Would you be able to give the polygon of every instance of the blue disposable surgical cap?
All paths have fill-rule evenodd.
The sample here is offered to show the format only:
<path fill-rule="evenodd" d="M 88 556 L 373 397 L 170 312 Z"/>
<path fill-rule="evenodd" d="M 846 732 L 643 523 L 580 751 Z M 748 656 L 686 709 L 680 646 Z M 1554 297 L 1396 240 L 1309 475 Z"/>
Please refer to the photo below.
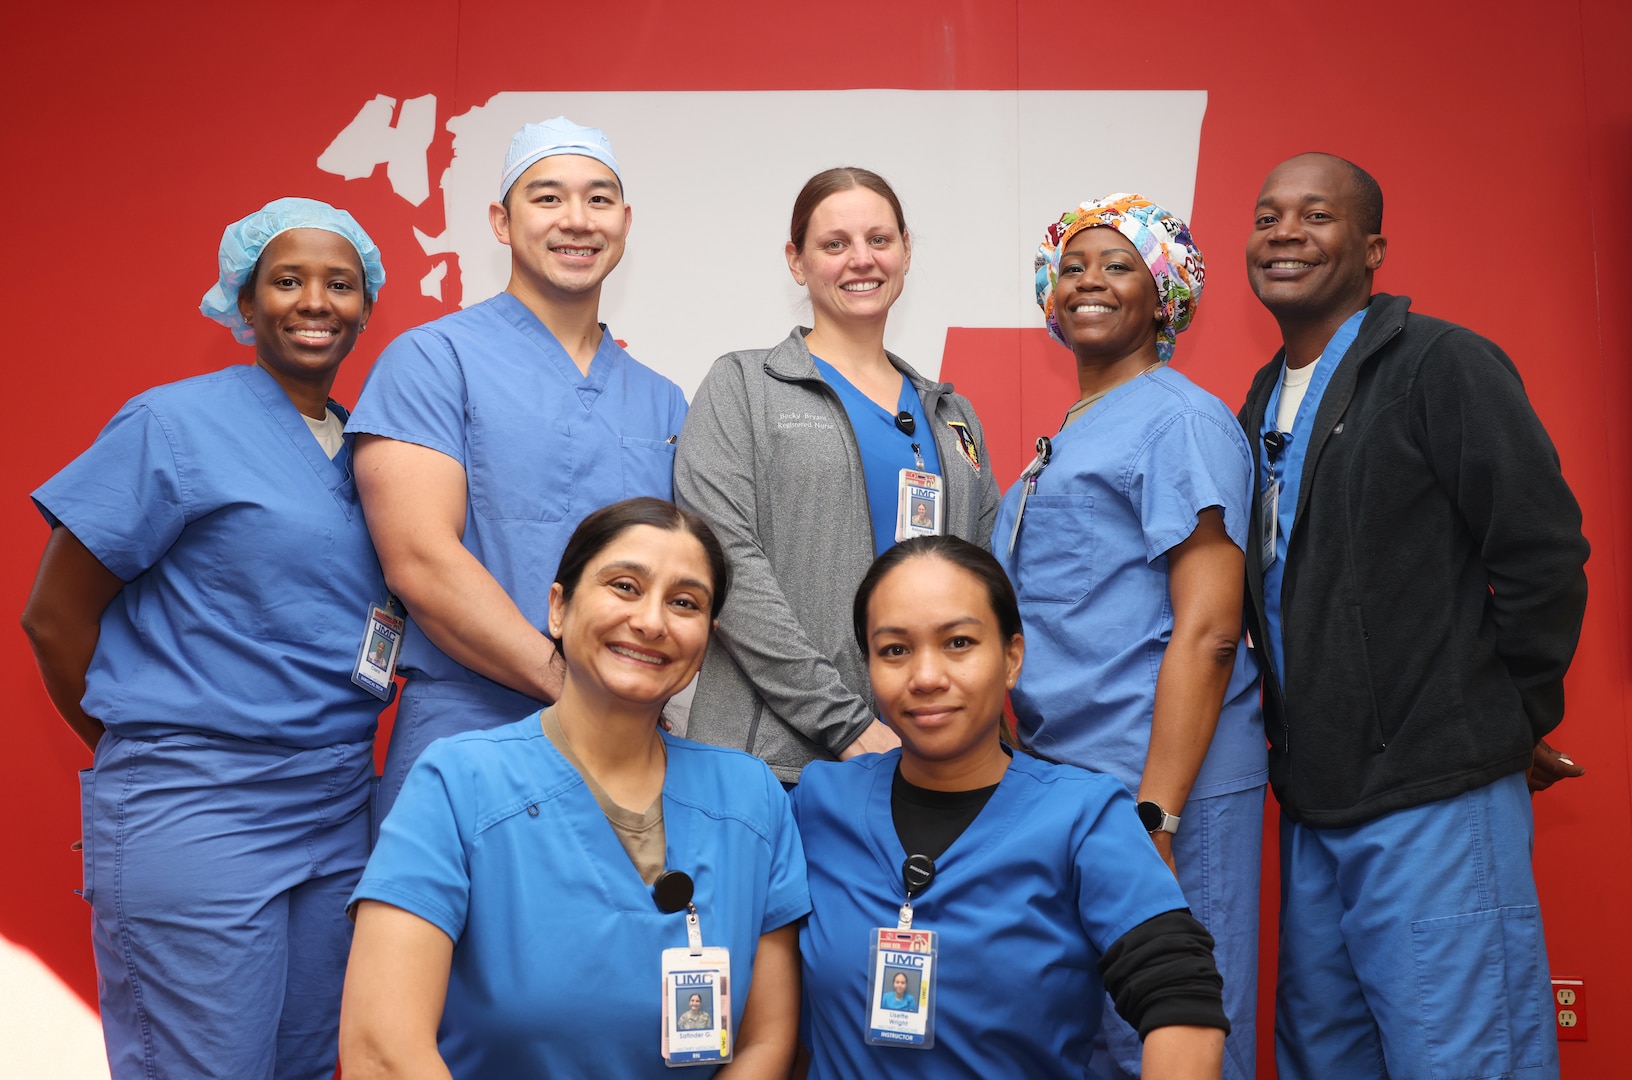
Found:
<path fill-rule="evenodd" d="M 600 129 L 580 126 L 562 115 L 545 122 L 526 124 L 513 137 L 505 159 L 498 200 L 503 201 L 515 183 L 530 166 L 543 158 L 559 155 L 585 156 L 600 162 L 612 171 L 622 185 L 621 174 L 608 139 Z"/>
<path fill-rule="evenodd" d="M 199 310 L 207 317 L 229 328 L 238 342 L 253 346 L 255 333 L 242 319 L 238 302 L 240 291 L 267 245 L 279 234 L 294 229 L 318 229 L 338 234 L 352 244 L 360 256 L 369 301 L 375 301 L 386 279 L 378 247 L 350 214 L 321 201 L 295 197 L 279 199 L 225 228 L 219 248 L 219 280 L 203 297 Z"/>

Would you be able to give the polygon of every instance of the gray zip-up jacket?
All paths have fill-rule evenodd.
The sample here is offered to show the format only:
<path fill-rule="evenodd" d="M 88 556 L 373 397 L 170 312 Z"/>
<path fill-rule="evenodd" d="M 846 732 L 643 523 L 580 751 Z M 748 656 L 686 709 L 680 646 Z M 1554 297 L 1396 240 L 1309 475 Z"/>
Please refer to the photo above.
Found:
<path fill-rule="evenodd" d="M 856 588 L 875 557 L 872 524 L 860 452 L 845 410 L 835 392 L 820 378 L 803 339 L 808 330 L 798 327 L 774 349 L 730 353 L 717 361 L 695 395 L 678 443 L 674 482 L 677 503 L 702 515 L 716 531 L 732 563 L 732 584 L 691 705 L 688 737 L 757 754 L 785 781 L 795 781 L 808 761 L 836 757 L 875 717 L 865 663 L 852 635 L 851 606 Z M 925 380 L 900 358 L 888 356 L 919 392 L 934 436 L 945 484 L 947 532 L 987 545 L 1000 499 L 973 407 L 948 384 Z"/>

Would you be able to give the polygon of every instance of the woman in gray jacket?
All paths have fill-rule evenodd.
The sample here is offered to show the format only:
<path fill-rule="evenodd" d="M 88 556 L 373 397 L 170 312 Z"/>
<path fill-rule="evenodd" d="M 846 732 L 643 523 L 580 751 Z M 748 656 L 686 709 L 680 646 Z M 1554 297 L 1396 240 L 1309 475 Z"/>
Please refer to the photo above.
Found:
<path fill-rule="evenodd" d="M 692 702 L 688 736 L 747 750 L 765 759 L 784 783 L 793 784 L 808 761 L 888 750 L 899 741 L 876 717 L 863 660 L 849 628 L 849 600 L 876 555 L 907 536 L 945 532 L 987 545 L 999 500 L 978 420 L 969 401 L 946 384 L 927 380 L 883 347 L 886 322 L 911 262 L 911 241 L 897 195 L 879 175 L 860 168 L 836 168 L 810 178 L 795 201 L 785 258 L 796 282 L 808 290 L 814 321 L 771 349 L 734 352 L 719 359 L 697 392 L 676 450 L 676 501 L 706 518 L 724 543 L 733 565 L 733 586 Z"/>

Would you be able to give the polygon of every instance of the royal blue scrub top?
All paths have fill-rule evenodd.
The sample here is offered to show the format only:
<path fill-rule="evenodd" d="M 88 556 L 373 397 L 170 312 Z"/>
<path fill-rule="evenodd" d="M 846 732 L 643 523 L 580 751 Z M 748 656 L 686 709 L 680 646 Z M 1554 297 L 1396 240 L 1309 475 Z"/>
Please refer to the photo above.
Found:
<path fill-rule="evenodd" d="M 1261 436 L 1278 427 L 1278 415 L 1286 364 L 1267 404 L 1258 447 L 1267 491 L 1272 477 L 1281 483 L 1277 512 L 1276 559 L 1264 568 L 1265 630 L 1274 671 L 1284 684 L 1285 656 L 1280 607 L 1285 566 L 1298 503 L 1302 489 L 1302 473 L 1317 414 L 1327 386 L 1357 335 L 1367 309 L 1362 308 L 1340 326 L 1316 359 L 1317 366 L 1297 410 L 1292 429 L 1286 435 L 1284 449 L 1272 458 Z M 1251 557 L 1261 558 L 1261 553 L 1254 552 Z"/>
<path fill-rule="evenodd" d="M 353 900 L 377 899 L 417 915 L 445 932 L 456 945 L 438 1043 L 455 1078 L 576 1077 L 662 1077 L 670 1074 L 660 1055 L 661 951 L 687 945 L 685 912 L 662 913 L 580 775 L 550 744 L 535 713 L 520 722 L 438 740 L 420 756 L 387 820 Z M 737 1030 L 750 989 L 758 938 L 803 916 L 810 908 L 802 849 L 782 787 L 763 763 L 748 754 L 664 735 L 668 756 L 663 798 L 667 867 L 692 876 L 704 945 L 730 948 L 733 1030 Z M 713 1070 L 696 1066 L 685 1075 L 709 1076 Z"/>
<path fill-rule="evenodd" d="M 424 446 L 453 458 L 467 471 L 468 497 L 462 544 L 484 565 L 536 628 L 546 625 L 549 587 L 569 536 L 588 512 L 637 495 L 671 500 L 675 443 L 687 412 L 681 388 L 630 357 L 606 328 L 586 376 L 542 322 L 514 295 L 502 294 L 399 335 L 375 362 L 346 429 Z M 399 667 L 430 679 L 487 682 L 440 652 L 410 621 Z"/>
<path fill-rule="evenodd" d="M 890 793 L 901 751 L 808 765 L 790 798 L 806 849 L 818 854 L 809 865 L 812 911 L 800 934 L 804 996 L 801 1038 L 812 1054 L 810 1080 L 874 1076 L 944 1078 L 1026 1077 L 1030 1080 L 1082 1078 L 1105 1001 L 1098 960 L 1123 934 L 1156 915 L 1187 907 L 1180 889 L 1140 825 L 1129 793 L 1112 778 L 1018 754 L 976 819 L 935 862 L 935 878 L 913 901 L 912 929 L 939 932 L 939 971 L 934 990 L 935 1044 L 930 1050 L 868 1045 L 863 1039 L 872 1001 L 867 940 L 871 929 L 894 926 L 905 895 L 901 870 L 906 857 L 894 826 Z"/>
<path fill-rule="evenodd" d="M 1253 458 L 1240 424 L 1220 401 L 1166 365 L 1116 387 L 1052 441 L 1053 455 L 1026 504 L 1017 545 L 1011 554 L 1007 545 L 1019 504 L 1020 483 L 1005 494 L 994 531 L 996 553 L 1016 586 L 1026 637 L 1026 663 L 1011 698 L 1023 736 L 1038 752 L 1116 776 L 1131 791 L 1137 791 L 1147 757 L 1157 676 L 1173 627 L 1166 553 L 1194 533 L 1198 512 L 1217 506 L 1229 539 L 1244 550 L 1251 509 Z M 1244 646 L 1238 649 L 1211 748 L 1192 789 L 1191 799 L 1226 794 L 1267 783 L 1267 750 L 1262 728 L 1256 660 Z"/>
<path fill-rule="evenodd" d="M 194 731 L 305 749 L 371 740 L 382 703 L 350 681 L 371 602 L 384 605 L 387 593 L 352 482 L 350 437 L 331 461 L 284 390 L 258 365 L 241 365 L 152 389 L 128 401 L 83 454 L 34 492 L 33 499 L 50 524 L 66 526 L 125 586 L 102 615 L 97 646 L 86 676 L 85 711 L 120 737 L 147 740 Z"/>
<path fill-rule="evenodd" d="M 875 543 L 875 554 L 880 555 L 895 544 L 899 497 L 899 473 L 902 468 L 940 474 L 940 460 L 921 397 L 904 374 L 896 414 L 883 409 L 855 387 L 833 366 L 813 355 L 817 371 L 839 397 L 849 419 L 863 465 Z M 900 411 L 914 416 L 913 435 L 908 436 L 896 422 Z M 918 457 L 913 452 L 914 443 L 919 449 Z"/>

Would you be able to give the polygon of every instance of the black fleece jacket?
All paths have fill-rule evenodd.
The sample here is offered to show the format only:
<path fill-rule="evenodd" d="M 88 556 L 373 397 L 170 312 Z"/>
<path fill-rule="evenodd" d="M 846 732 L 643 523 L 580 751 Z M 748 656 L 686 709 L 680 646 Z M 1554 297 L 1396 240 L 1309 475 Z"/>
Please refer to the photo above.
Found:
<path fill-rule="evenodd" d="M 1490 341 L 1454 324 L 1408 312 L 1410 298 L 1376 294 L 1356 340 L 1333 374 L 1317 412 L 1302 475 L 1283 578 L 1281 616 L 1286 672 L 1265 671 L 1265 728 L 1271 744 L 1270 780 L 1288 816 L 1315 827 L 1345 827 L 1479 787 L 1527 766 L 1535 743 L 1563 719 L 1563 680 L 1579 637 L 1587 592 L 1580 508 L 1562 477 L 1557 453 L 1529 403 L 1515 365 Z M 1281 372 L 1283 352 L 1257 373 L 1239 417 L 1257 453 L 1256 491 L 1266 487 L 1261 432 L 1267 402 Z M 1254 513 L 1248 546 L 1248 628 L 1259 641 L 1265 625 L 1260 520 Z"/>

